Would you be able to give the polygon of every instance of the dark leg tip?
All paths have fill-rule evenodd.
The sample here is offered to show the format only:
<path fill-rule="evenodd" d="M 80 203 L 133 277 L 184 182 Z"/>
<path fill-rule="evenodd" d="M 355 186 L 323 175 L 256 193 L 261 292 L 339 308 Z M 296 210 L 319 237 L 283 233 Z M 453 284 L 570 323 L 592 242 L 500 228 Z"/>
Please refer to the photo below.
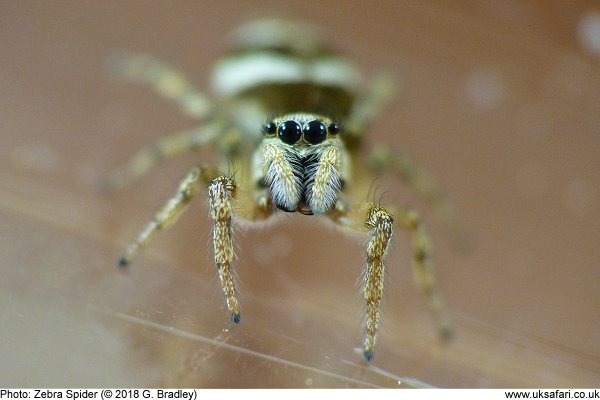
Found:
<path fill-rule="evenodd" d="M 451 340 L 454 336 L 454 331 L 452 327 L 448 325 L 447 326 L 443 326 L 440 331 L 440 335 L 442 339 L 442 340 L 446 342 Z"/>
<path fill-rule="evenodd" d="M 129 261 L 124 257 L 120 257 L 118 261 L 118 265 L 120 268 L 124 268 L 128 266 L 129 265 Z"/>
<path fill-rule="evenodd" d="M 239 313 L 235 313 L 231 315 L 231 321 L 236 324 L 239 324 L 241 320 L 241 317 Z"/>
<path fill-rule="evenodd" d="M 114 180 L 109 177 L 103 177 L 97 181 L 97 186 L 99 190 L 103 193 L 107 193 L 108 194 L 116 192 L 118 190 L 118 186 Z"/>
<path fill-rule="evenodd" d="M 373 359 L 373 352 L 371 351 L 366 351 L 366 349 L 363 353 L 364 359 L 369 362 Z"/>

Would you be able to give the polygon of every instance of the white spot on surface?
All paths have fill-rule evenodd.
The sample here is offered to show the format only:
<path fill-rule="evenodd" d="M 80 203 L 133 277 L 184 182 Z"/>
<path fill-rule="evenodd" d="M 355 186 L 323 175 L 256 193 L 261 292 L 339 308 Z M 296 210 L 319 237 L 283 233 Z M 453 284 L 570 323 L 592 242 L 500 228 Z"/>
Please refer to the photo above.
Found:
<path fill-rule="evenodd" d="M 487 70 L 474 70 L 467 78 L 465 86 L 467 97 L 477 109 L 486 111 L 499 105 L 505 97 L 505 85 L 498 73 Z"/>
<path fill-rule="evenodd" d="M 585 51 L 596 57 L 600 57 L 600 11 L 594 10 L 587 13 L 582 17 L 577 28 L 577 35 L 581 45 Z"/>

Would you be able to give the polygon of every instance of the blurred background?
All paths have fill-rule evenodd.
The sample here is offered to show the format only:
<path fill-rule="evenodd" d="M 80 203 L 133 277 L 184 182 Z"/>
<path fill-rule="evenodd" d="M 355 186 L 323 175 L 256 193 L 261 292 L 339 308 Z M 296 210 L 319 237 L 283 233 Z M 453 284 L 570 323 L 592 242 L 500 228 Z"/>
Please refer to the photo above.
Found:
<path fill-rule="evenodd" d="M 181 1 L 3 1 L 0 9 L 0 386 L 387 387 L 593 387 L 600 381 L 600 5 L 593 1 L 383 1 L 374 3 L 343 0 L 307 3 L 303 1 L 215 2 Z M 174 189 L 181 176 L 202 157 L 193 154 L 160 166 L 143 180 L 113 195 L 99 193 L 97 180 L 122 164 L 137 150 L 165 134 L 192 127 L 195 123 L 146 87 L 121 82 L 106 74 L 106 60 L 119 49 L 150 53 L 173 64 L 201 88 L 206 88 L 211 66 L 226 47 L 228 32 L 250 17 L 269 15 L 295 17 L 321 26 L 335 45 L 368 72 L 392 68 L 402 81 L 403 91 L 373 126 L 370 143 L 387 142 L 403 150 L 439 181 L 471 239 L 467 251 L 460 251 L 426 206 L 400 186 L 383 197 L 418 208 L 426 217 L 434 240 L 438 277 L 457 331 L 453 341 L 444 345 L 437 338 L 425 299 L 412 283 L 408 235 L 398 232 L 389 259 L 382 330 L 374 361 L 369 365 L 361 359 L 363 305 L 357 284 L 363 264 L 364 240 L 345 236 L 315 218 L 287 214 L 278 224 L 237 233 L 237 268 L 243 306 L 243 323 L 234 327 L 228 322 L 212 260 L 206 202 L 201 195 L 178 225 L 159 235 L 128 271 L 117 271 L 116 260 L 126 245 Z"/>

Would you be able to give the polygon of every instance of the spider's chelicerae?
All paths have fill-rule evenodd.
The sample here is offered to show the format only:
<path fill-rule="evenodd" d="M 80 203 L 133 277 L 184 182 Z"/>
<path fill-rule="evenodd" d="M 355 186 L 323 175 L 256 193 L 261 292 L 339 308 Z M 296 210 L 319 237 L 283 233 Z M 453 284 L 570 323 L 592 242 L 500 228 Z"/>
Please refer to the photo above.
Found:
<path fill-rule="evenodd" d="M 153 146 L 138 152 L 127 165 L 110 176 L 106 183 L 110 189 L 119 189 L 144 174 L 158 162 L 201 147 L 211 146 L 220 153 L 220 161 L 217 165 L 199 164 L 183 178 L 174 194 L 126 249 L 119 262 L 121 266 L 127 266 L 157 232 L 172 225 L 202 188 L 207 187 L 210 213 L 213 224 L 214 258 L 230 318 L 235 323 L 240 323 L 240 303 L 232 271 L 234 259 L 233 230 L 237 220 L 261 222 L 282 211 L 323 217 L 344 228 L 367 233 L 370 237 L 367 243 L 363 293 L 366 304 L 366 322 L 363 352 L 365 359 L 371 360 L 376 343 L 385 275 L 385 260 L 395 227 L 408 230 L 412 235 L 414 274 L 417 283 L 429 299 L 442 336 L 449 336 L 450 328 L 433 275 L 429 237 L 416 211 L 365 200 L 372 184 L 381 174 L 390 173 L 400 176 L 430 203 L 439 198 L 436 187 L 404 157 L 381 145 L 367 153 L 363 140 L 365 129 L 393 93 L 394 80 L 383 73 L 366 85 L 354 65 L 331 51 L 311 27 L 290 21 L 267 19 L 248 23 L 235 32 L 232 49 L 215 65 L 212 82 L 214 96 L 210 98 L 192 87 L 184 77 L 167 65 L 151 57 L 140 55 L 117 56 L 113 65 L 117 73 L 129 79 L 148 83 L 162 95 L 177 103 L 184 113 L 203 121 L 199 127 L 159 139 Z M 221 171 L 236 171 L 233 175 Z"/>

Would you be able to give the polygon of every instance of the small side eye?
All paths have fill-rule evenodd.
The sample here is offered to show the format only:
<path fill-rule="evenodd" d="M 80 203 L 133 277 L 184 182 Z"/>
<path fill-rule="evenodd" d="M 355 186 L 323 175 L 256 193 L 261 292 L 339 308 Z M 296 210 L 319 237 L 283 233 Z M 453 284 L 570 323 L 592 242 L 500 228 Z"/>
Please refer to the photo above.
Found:
<path fill-rule="evenodd" d="M 329 133 L 333 135 L 337 134 L 339 131 L 339 126 L 337 124 L 333 123 L 329 125 L 328 128 Z"/>
<path fill-rule="evenodd" d="M 277 125 L 273 122 L 269 122 L 263 126 L 263 129 L 266 134 L 270 136 L 274 135 L 277 131 Z"/>
<path fill-rule="evenodd" d="M 290 144 L 294 144 L 300 140 L 302 133 L 301 127 L 297 122 L 292 120 L 289 120 L 282 123 L 279 127 L 278 134 L 280 139 L 285 143 Z"/>
<path fill-rule="evenodd" d="M 317 144 L 322 142 L 326 139 L 327 135 L 327 129 L 321 121 L 315 120 L 310 122 L 305 125 L 303 130 L 304 138 L 308 143 L 313 144 Z"/>

